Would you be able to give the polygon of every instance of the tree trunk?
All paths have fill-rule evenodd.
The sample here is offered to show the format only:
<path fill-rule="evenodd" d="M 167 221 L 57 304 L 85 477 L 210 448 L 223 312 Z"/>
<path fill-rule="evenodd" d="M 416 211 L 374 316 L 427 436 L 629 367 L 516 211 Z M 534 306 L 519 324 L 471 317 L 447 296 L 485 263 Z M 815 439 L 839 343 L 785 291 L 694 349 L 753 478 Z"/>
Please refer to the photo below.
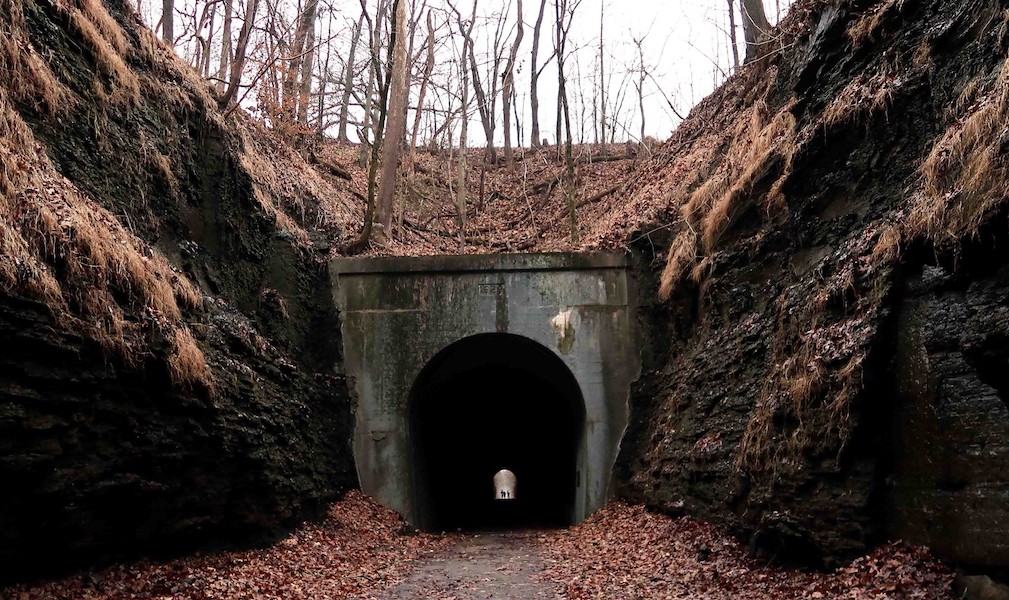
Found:
<path fill-rule="evenodd" d="M 737 70 L 740 65 L 737 38 L 735 14 L 735 0 L 727 0 L 728 8 L 729 32 L 731 51 L 733 59 L 733 65 Z"/>
<path fill-rule="evenodd" d="M 485 136 L 487 156 L 493 164 L 497 158 L 494 142 L 495 118 L 493 107 L 493 102 L 488 102 L 488 96 L 483 87 L 479 74 L 479 66 L 475 53 L 475 45 L 472 39 L 472 26 L 469 26 L 465 39 L 465 46 L 468 50 L 467 54 L 472 75 L 472 85 Z M 475 23 L 478 0 L 473 1 L 473 11 L 470 18 L 470 24 Z M 457 18 L 460 22 L 460 29 L 464 29 L 460 12 L 456 11 Z"/>
<path fill-rule="evenodd" d="M 218 104 L 222 109 L 228 107 L 234 99 L 240 84 L 245 64 L 247 49 L 258 7 L 259 0 L 248 0 L 245 17 L 236 46 L 234 58 L 231 63 L 228 85 L 224 93 L 218 100 Z"/>
<path fill-rule="evenodd" d="M 512 45 L 508 61 L 505 68 L 502 91 L 503 95 L 503 116 L 504 138 L 504 148 L 506 167 L 509 172 L 514 170 L 514 161 L 511 136 L 511 107 L 513 102 L 514 88 L 514 71 L 518 50 L 523 38 L 524 33 L 523 22 L 522 0 L 517 1 L 517 14 L 516 35 Z"/>
<path fill-rule="evenodd" d="M 349 143 L 349 138 L 347 132 L 349 117 L 349 109 L 354 80 L 354 65 L 356 52 L 364 25 L 364 14 L 361 15 L 353 31 L 351 44 L 348 56 L 345 63 L 345 67 L 342 96 L 340 106 L 337 140 L 343 143 Z"/>
<path fill-rule="evenodd" d="M 643 40 L 634 39 L 637 48 L 639 56 L 639 64 L 638 79 L 635 83 L 635 88 L 638 95 L 638 106 L 641 120 L 640 125 L 639 149 L 642 154 L 646 153 L 647 147 L 645 142 L 646 134 L 646 115 L 644 107 L 644 85 L 647 73 L 646 67 L 644 63 Z"/>
<path fill-rule="evenodd" d="M 224 16 L 222 26 L 222 46 L 216 86 L 218 93 L 223 93 L 227 84 L 227 77 L 228 67 L 232 59 L 232 25 L 234 0 L 224 0 Z"/>
<path fill-rule="evenodd" d="M 312 80 L 314 56 L 315 56 L 315 24 L 317 11 L 313 8 L 312 12 L 311 21 L 308 25 L 307 28 L 304 46 L 304 55 L 302 60 L 298 100 L 298 122 L 308 127 L 308 111 Z M 314 0 L 313 4 L 317 4 L 317 0 Z"/>
<path fill-rule="evenodd" d="M 369 22 L 369 27 L 371 39 L 370 48 L 369 74 L 364 103 L 364 115 L 361 130 L 360 164 L 364 166 L 368 164 L 369 156 L 376 157 L 375 150 L 378 136 L 384 124 L 380 128 L 374 114 L 374 94 L 376 83 L 382 88 L 381 61 L 379 57 L 381 45 L 381 23 L 386 11 L 386 0 L 379 0 L 377 11 L 377 16 L 374 23 Z M 362 0 L 362 10 L 366 10 L 364 0 Z M 384 98 L 381 105 L 384 112 Z M 388 52 L 392 51 L 391 45 Z M 384 89 L 383 94 L 388 92 Z"/>
<path fill-rule="evenodd" d="M 604 28 L 605 4 L 601 4 L 600 15 L 599 51 L 598 55 L 599 65 L 599 86 L 597 102 L 598 106 L 598 120 L 599 134 L 598 138 L 601 142 L 599 147 L 599 151 L 601 155 L 605 156 L 607 152 L 606 147 L 606 133 L 607 129 L 606 114 L 606 87 L 604 63 Z"/>
<path fill-rule="evenodd" d="M 298 24 L 295 34 L 294 43 L 290 53 L 290 60 L 283 84 L 282 109 L 282 117 L 285 122 L 294 122 L 299 110 L 298 102 L 300 87 L 299 81 L 310 45 L 306 43 L 314 31 L 315 15 L 317 10 L 318 0 L 306 0 L 305 6 L 298 17 Z"/>
<path fill-rule="evenodd" d="M 570 234 L 571 241 L 576 244 L 579 240 L 579 235 L 576 210 L 577 210 L 575 183 L 575 164 L 573 154 L 573 145 L 570 121 L 570 111 L 568 102 L 564 69 L 565 65 L 565 55 L 568 32 L 573 16 L 573 10 L 568 11 L 567 0 L 556 0 L 555 6 L 556 24 L 556 49 L 558 65 L 559 101 L 559 112 L 563 115 L 565 139 L 564 146 L 565 170 L 565 193 L 568 202 Z"/>
<path fill-rule="evenodd" d="M 369 100 L 375 80 L 378 80 L 379 102 L 380 108 L 374 129 L 374 138 L 368 150 L 370 151 L 370 159 L 367 164 L 368 168 L 368 184 L 367 203 L 363 227 L 359 237 L 344 248 L 345 252 L 353 254 L 367 247 L 372 240 L 377 211 L 378 173 L 387 115 L 388 98 L 391 85 L 392 69 L 386 69 L 384 81 L 379 77 L 381 68 L 379 54 L 381 22 L 385 9 L 385 1 L 380 1 L 377 16 L 374 23 L 367 19 L 366 3 L 362 0 L 361 4 L 364 18 L 369 22 L 369 30 L 372 36 L 371 45 L 371 73 L 369 85 Z M 395 23 L 391 31 L 387 60 L 390 66 L 394 63 L 393 53 L 395 46 Z M 370 101 L 366 111 L 366 120 L 370 117 Z M 375 237 L 384 242 L 384 234 Z M 397 4 L 407 0 L 393 0 Z M 362 143 L 362 157 L 366 146 Z"/>
<path fill-rule="evenodd" d="M 402 147 L 406 126 L 406 106 L 408 98 L 407 72 L 409 68 L 406 49 L 406 8 L 407 0 L 394 0 L 392 24 L 390 38 L 392 49 L 392 60 L 387 68 L 391 77 L 386 110 L 387 122 L 381 160 L 381 177 L 376 209 L 375 222 L 382 227 L 376 240 L 383 243 L 392 233 L 392 222 Z"/>
<path fill-rule="evenodd" d="M 210 79 L 210 66 L 212 61 L 211 54 L 211 42 L 214 38 L 217 12 L 217 4 L 215 3 L 209 6 L 208 29 L 207 39 L 205 41 L 201 40 L 204 44 L 204 52 L 200 69 L 202 76 L 206 79 Z M 202 30 L 203 23 L 200 25 Z"/>
<path fill-rule="evenodd" d="M 163 15 L 162 19 L 163 37 L 164 42 L 170 47 L 174 47 L 174 0 L 163 0 Z"/>
<path fill-rule="evenodd" d="M 413 159 L 418 140 L 419 130 L 423 114 L 423 106 L 429 81 L 435 65 L 435 31 L 433 23 L 433 13 L 429 9 L 426 15 L 427 36 L 428 36 L 426 47 L 427 56 L 420 88 L 418 94 L 417 107 L 411 134 L 411 142 L 408 158 L 411 165 L 413 164 Z"/>
<path fill-rule="evenodd" d="M 741 14 L 743 22 L 744 36 L 746 45 L 745 64 L 760 58 L 760 51 L 770 31 L 770 26 L 765 13 L 762 0 L 740 0 Z"/>
<path fill-rule="evenodd" d="M 541 0 L 537 18 L 533 32 L 533 41 L 531 57 L 531 73 L 530 96 L 531 120 L 531 136 L 530 143 L 533 148 L 539 148 L 541 144 L 539 121 L 539 110 L 538 87 L 539 72 L 537 63 L 541 29 L 545 12 L 546 0 Z"/>
<path fill-rule="evenodd" d="M 325 61 L 320 61 L 318 98 L 315 125 L 317 132 L 322 133 L 326 126 L 324 119 L 326 105 L 325 100 L 327 96 L 330 71 L 330 66 L 332 51 L 332 44 L 328 43 L 324 44 L 326 48 Z M 326 28 L 326 37 L 331 39 L 334 10 L 328 10 L 328 20 Z"/>
<path fill-rule="evenodd" d="M 461 125 L 459 151 L 460 157 L 458 167 L 458 180 L 456 198 L 456 205 L 459 228 L 458 236 L 460 253 L 465 251 L 465 234 L 467 211 L 468 165 L 467 164 L 469 108 L 469 71 L 466 64 L 466 59 L 468 52 L 468 44 L 472 43 L 472 31 L 474 24 L 472 20 L 466 28 L 459 19 L 460 31 L 463 35 L 464 46 L 459 57 L 459 67 L 462 80 L 462 92 L 460 113 L 462 121 Z"/>

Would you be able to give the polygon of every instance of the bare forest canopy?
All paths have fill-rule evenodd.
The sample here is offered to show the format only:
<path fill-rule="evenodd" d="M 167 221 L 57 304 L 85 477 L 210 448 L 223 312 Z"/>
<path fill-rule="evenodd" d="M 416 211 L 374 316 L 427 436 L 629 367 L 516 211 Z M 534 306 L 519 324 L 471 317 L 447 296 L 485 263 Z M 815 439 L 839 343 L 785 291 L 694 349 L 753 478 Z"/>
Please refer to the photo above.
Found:
<path fill-rule="evenodd" d="M 697 2 L 574 0 L 404 0 L 406 21 L 401 34 L 406 50 L 406 136 L 414 146 L 504 145 L 535 146 L 542 141 L 561 143 L 565 136 L 563 105 L 567 101 L 574 143 L 642 142 L 649 137 L 665 139 L 693 105 L 727 79 L 752 51 L 755 31 L 764 33 L 783 16 L 792 0 L 702 0 Z M 324 132 L 342 141 L 374 141 L 390 54 L 396 0 L 162 0 L 136 0 L 141 17 L 229 102 L 236 102 L 276 128 L 298 127 Z"/>

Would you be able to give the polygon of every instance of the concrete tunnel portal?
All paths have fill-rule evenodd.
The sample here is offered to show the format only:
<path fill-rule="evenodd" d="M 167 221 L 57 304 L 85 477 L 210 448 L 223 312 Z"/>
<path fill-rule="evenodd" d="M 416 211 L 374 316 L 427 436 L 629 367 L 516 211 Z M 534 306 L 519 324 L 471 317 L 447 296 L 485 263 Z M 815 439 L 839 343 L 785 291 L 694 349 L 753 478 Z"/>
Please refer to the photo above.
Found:
<path fill-rule="evenodd" d="M 411 472 L 419 527 L 434 530 L 540 526 L 565 526 L 572 523 L 579 474 L 577 468 L 578 448 L 584 426 L 585 412 L 579 386 L 567 366 L 548 349 L 535 342 L 514 334 L 488 333 L 465 338 L 444 349 L 426 365 L 414 385 L 408 402 Z M 518 492 L 513 500 L 495 497 L 493 476 L 504 468 L 516 474 Z"/>
<path fill-rule="evenodd" d="M 335 297 L 342 314 L 343 369 L 355 403 L 354 455 L 362 490 L 424 530 L 437 530 L 570 525 L 581 521 L 609 499 L 612 470 L 627 420 L 629 387 L 640 369 L 626 257 L 609 254 L 505 255 L 340 259 L 331 262 Z M 495 475 L 504 469 L 514 473 L 514 498 L 507 502 L 495 497 Z"/>

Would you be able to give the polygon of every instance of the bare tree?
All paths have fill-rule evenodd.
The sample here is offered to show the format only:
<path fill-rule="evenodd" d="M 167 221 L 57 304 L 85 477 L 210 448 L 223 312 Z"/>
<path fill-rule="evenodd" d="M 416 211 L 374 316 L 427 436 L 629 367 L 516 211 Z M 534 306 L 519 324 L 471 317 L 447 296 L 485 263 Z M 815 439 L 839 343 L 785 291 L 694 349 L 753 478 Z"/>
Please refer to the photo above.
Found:
<path fill-rule="evenodd" d="M 565 137 L 564 155 L 565 161 L 565 189 L 568 202 L 570 231 L 571 241 L 577 243 L 579 239 L 579 235 L 576 210 L 575 167 L 573 153 L 573 144 L 570 120 L 570 113 L 565 75 L 566 47 L 575 12 L 582 0 L 555 0 L 555 50 L 558 66 L 558 90 L 559 104 L 563 118 Z"/>
<path fill-rule="evenodd" d="M 234 0 L 224 0 L 224 13 L 222 25 L 222 44 L 217 79 L 217 86 L 218 93 L 223 93 L 227 84 L 227 78 L 228 68 L 232 60 L 232 25 L 234 6 Z"/>
<path fill-rule="evenodd" d="M 396 44 L 396 27 L 394 18 L 390 33 L 389 44 L 387 50 L 387 63 L 389 68 L 383 70 L 379 57 L 381 22 L 386 4 L 381 0 L 378 7 L 378 17 L 372 22 L 368 15 L 365 0 L 361 0 L 363 14 L 369 25 L 371 40 L 371 77 L 377 82 L 378 92 L 378 112 L 373 131 L 374 137 L 370 145 L 370 159 L 367 164 L 368 168 L 368 187 L 366 211 L 362 230 L 358 238 L 343 249 L 348 253 L 355 253 L 367 247 L 371 242 L 375 228 L 377 210 L 378 173 L 388 112 L 389 91 L 392 83 L 394 58 L 393 54 Z M 405 0 L 393 0 L 394 13 Z M 366 108 L 366 122 L 371 111 L 370 103 Z M 365 135 L 366 124 L 360 132 Z M 362 143 L 362 153 L 367 145 Z M 378 235 L 384 237 L 385 233 Z"/>
<path fill-rule="evenodd" d="M 245 65 L 247 50 L 258 8 L 259 0 L 248 0 L 244 21 L 236 45 L 234 58 L 231 62 L 228 84 L 223 94 L 219 97 L 218 102 L 221 108 L 228 107 L 233 101 L 240 85 Z"/>
<path fill-rule="evenodd" d="M 537 63 L 541 31 L 545 10 L 547 0 L 540 0 L 540 5 L 537 18 L 533 31 L 533 38 L 531 56 L 531 70 L 530 97 L 531 119 L 531 145 L 535 148 L 540 147 L 541 143 L 540 137 L 539 114 L 538 81 L 543 68 L 537 68 Z M 545 61 L 544 65 L 549 61 Z"/>
<path fill-rule="evenodd" d="M 464 35 L 464 46 L 467 50 L 472 86 L 486 141 L 486 156 L 491 163 L 496 163 L 497 156 L 494 140 L 496 121 L 497 73 L 502 56 L 501 32 L 503 27 L 500 17 L 493 41 L 489 71 L 490 75 L 487 90 L 480 79 L 479 64 L 476 57 L 475 46 L 473 39 L 473 25 L 476 19 L 478 0 L 473 0 L 472 12 L 467 27 L 461 14 L 450 1 L 449 5 L 455 13 L 461 32 L 465 31 Z"/>
<path fill-rule="evenodd" d="M 387 125 L 382 146 L 381 161 L 381 174 L 375 218 L 376 224 L 382 226 L 375 231 L 375 240 L 379 243 L 386 243 L 392 234 L 392 221 L 401 155 L 406 126 L 406 108 L 409 90 L 407 78 L 409 67 L 407 59 L 406 18 L 406 8 L 407 0 L 393 0 L 393 18 L 390 33 L 390 43 L 392 58 L 388 68 L 391 81 L 387 93 L 387 102 L 383 110 L 387 115 Z"/>
<path fill-rule="evenodd" d="M 316 50 L 315 25 L 317 18 L 317 8 L 318 0 L 309 0 L 309 4 L 314 5 L 311 12 L 310 22 L 305 25 L 306 29 L 301 57 L 300 81 L 298 91 L 297 111 L 298 115 L 297 121 L 303 125 L 308 126 L 308 109 L 312 83 L 313 65 Z"/>
<path fill-rule="evenodd" d="M 337 136 L 338 141 L 345 143 L 349 142 L 347 131 L 349 119 L 350 102 L 353 90 L 354 78 L 355 56 L 365 21 L 366 11 L 362 6 L 362 13 L 353 30 L 349 53 L 345 62 L 342 96 L 340 106 Z"/>
<path fill-rule="evenodd" d="M 748 63 L 759 58 L 760 51 L 770 31 L 770 26 L 765 13 L 762 0 L 740 0 L 741 11 L 746 47 L 745 62 Z"/>
<path fill-rule="evenodd" d="M 463 38 L 463 47 L 458 59 L 458 63 L 462 84 L 462 93 L 460 111 L 461 125 L 459 151 L 460 155 L 458 170 L 458 183 L 456 197 L 456 206 L 459 223 L 459 241 L 460 253 L 465 247 L 465 234 L 467 211 L 468 167 L 467 163 L 469 108 L 469 71 L 467 67 L 468 46 L 472 43 L 472 32 L 475 21 L 471 19 L 469 23 L 465 24 L 459 19 L 460 32 Z"/>
<path fill-rule="evenodd" d="M 733 66 L 738 69 L 740 65 L 735 18 L 735 0 L 727 0 L 728 8 L 729 34 L 732 57 L 733 57 Z"/>
<path fill-rule="evenodd" d="M 282 108 L 280 116 L 284 122 L 293 122 L 300 111 L 298 104 L 300 98 L 301 78 L 303 74 L 303 63 L 307 62 L 309 66 L 309 86 L 310 80 L 312 53 L 312 44 L 308 43 L 314 31 L 318 0 L 307 0 L 303 9 L 297 17 L 297 25 L 293 42 L 290 53 L 290 63 L 287 67 L 283 82 Z"/>
<path fill-rule="evenodd" d="M 599 145 L 599 151 L 604 157 L 606 154 L 606 133 L 607 129 L 606 108 L 606 91 L 604 41 L 605 3 L 600 3 L 600 22 L 598 52 L 598 60 L 599 82 L 595 105 L 597 106 L 598 127 L 596 140 Z"/>
<path fill-rule="evenodd" d="M 174 0 L 163 0 L 162 30 L 164 42 L 171 47 L 174 47 Z"/>
<path fill-rule="evenodd" d="M 417 144 L 420 126 L 423 114 L 423 107 L 427 90 L 435 64 L 435 54 L 436 34 L 433 19 L 433 11 L 428 9 L 426 15 L 427 38 L 426 43 L 426 59 L 419 89 L 414 121 L 412 129 L 409 156 L 408 161 L 413 165 L 413 157 Z"/>
<path fill-rule="evenodd" d="M 324 59 L 321 50 L 324 49 L 320 45 L 320 60 L 316 61 L 318 64 L 319 71 L 317 76 L 319 81 L 319 87 L 317 95 L 315 126 L 316 130 L 320 133 L 324 131 L 326 127 L 325 119 L 326 107 L 326 101 L 330 79 L 330 65 L 333 48 L 333 46 L 329 41 L 333 39 L 332 28 L 333 30 L 333 20 L 334 10 L 330 6 L 326 12 L 327 18 L 325 39 L 328 41 L 324 44 L 325 52 Z"/>
<path fill-rule="evenodd" d="M 640 116 L 640 124 L 639 147 L 641 151 L 645 151 L 647 147 L 645 143 L 646 131 L 646 114 L 644 104 L 644 85 L 647 77 L 648 71 L 645 63 L 643 45 L 644 38 L 632 38 L 638 53 L 638 61 L 637 78 L 634 83 L 638 96 L 638 108 Z"/>
<path fill-rule="evenodd" d="M 514 161 L 511 136 L 511 108 L 514 101 L 514 74 L 517 55 L 524 34 L 522 0 L 517 0 L 517 17 L 516 32 L 503 76 L 502 92 L 504 139 L 504 150 L 507 170 L 511 171 L 514 167 Z"/>
<path fill-rule="evenodd" d="M 380 56 L 382 41 L 382 23 L 384 19 L 387 7 L 387 0 L 379 0 L 376 14 L 377 18 L 372 22 L 367 13 L 366 0 L 361 0 L 363 14 L 369 25 L 370 49 L 369 73 L 364 102 L 364 115 L 360 130 L 360 162 L 362 166 L 369 165 L 369 154 L 373 163 L 378 159 L 374 152 L 378 144 L 378 138 L 384 128 L 384 119 L 380 127 L 374 112 L 374 95 L 376 84 L 380 89 L 380 94 L 386 94 L 388 90 L 382 91 L 382 66 Z M 381 106 L 384 111 L 385 99 L 383 98 Z M 389 52 L 393 50 L 390 45 Z"/>

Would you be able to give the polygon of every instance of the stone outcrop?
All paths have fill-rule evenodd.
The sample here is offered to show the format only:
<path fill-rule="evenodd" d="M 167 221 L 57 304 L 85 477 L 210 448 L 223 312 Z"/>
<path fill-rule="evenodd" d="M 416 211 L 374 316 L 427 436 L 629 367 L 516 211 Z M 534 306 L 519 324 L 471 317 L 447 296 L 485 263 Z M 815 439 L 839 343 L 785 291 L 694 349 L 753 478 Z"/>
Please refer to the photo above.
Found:
<path fill-rule="evenodd" d="M 210 543 L 242 542 L 275 534 L 357 484 L 350 450 L 351 410 L 346 384 L 336 368 L 342 362 L 337 311 L 330 294 L 324 243 L 315 243 L 284 210 L 297 203 L 306 219 L 316 216 L 323 195 L 335 202 L 340 194 L 281 144 L 265 155 L 270 136 L 240 116 L 224 119 L 203 82 L 141 25 L 126 2 L 4 0 L 0 5 L 4 73 L 0 73 L 0 179 L 5 195 L 0 204 L 0 340 L 0 580 L 28 577 L 141 552 L 173 552 Z"/>
<path fill-rule="evenodd" d="M 746 68 L 693 111 L 634 185 L 628 209 L 665 197 L 665 208 L 641 209 L 652 219 L 634 236 L 644 302 L 639 316 L 646 335 L 645 374 L 639 382 L 619 468 L 623 495 L 664 510 L 689 513 L 731 528 L 750 540 L 755 553 L 833 565 L 892 535 L 929 545 L 954 562 L 989 569 L 1007 564 L 1008 414 L 1004 373 L 1008 371 L 1006 325 L 1006 152 L 1002 127 L 1006 105 L 1007 15 L 999 1 L 923 2 L 800 2 L 782 28 L 778 46 L 757 64 Z"/>

